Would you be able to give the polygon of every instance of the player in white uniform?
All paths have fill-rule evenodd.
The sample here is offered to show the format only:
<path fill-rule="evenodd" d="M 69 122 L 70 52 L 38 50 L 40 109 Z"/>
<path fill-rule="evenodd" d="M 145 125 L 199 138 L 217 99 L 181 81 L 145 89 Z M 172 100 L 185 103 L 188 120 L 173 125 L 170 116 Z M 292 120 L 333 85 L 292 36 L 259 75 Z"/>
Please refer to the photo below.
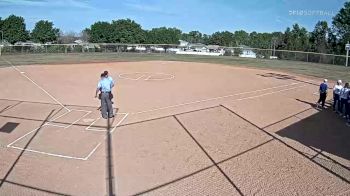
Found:
<path fill-rule="evenodd" d="M 341 102 L 340 100 L 341 106 L 340 115 L 343 115 L 344 119 L 345 118 L 347 117 L 347 113 L 349 113 L 345 110 L 349 110 L 347 106 L 349 93 L 349 83 L 345 83 L 345 84 L 344 88 L 341 89 L 340 94 L 340 98 Z"/>
<path fill-rule="evenodd" d="M 338 80 L 336 85 L 333 88 L 333 111 L 335 112 L 339 112 L 341 111 L 340 94 L 342 87 L 343 89 L 342 82 L 341 80 Z"/>

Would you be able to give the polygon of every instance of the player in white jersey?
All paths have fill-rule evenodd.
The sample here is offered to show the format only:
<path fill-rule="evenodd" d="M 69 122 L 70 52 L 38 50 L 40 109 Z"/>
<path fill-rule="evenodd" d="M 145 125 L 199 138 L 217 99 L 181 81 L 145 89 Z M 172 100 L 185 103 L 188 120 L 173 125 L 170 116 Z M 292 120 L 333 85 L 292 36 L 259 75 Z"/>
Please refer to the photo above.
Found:
<path fill-rule="evenodd" d="M 342 82 L 341 80 L 338 80 L 336 85 L 333 88 L 333 110 L 334 112 L 341 111 L 340 94 L 342 87 L 343 89 Z"/>
<path fill-rule="evenodd" d="M 343 115 L 344 119 L 345 118 L 347 117 L 347 113 L 349 112 L 345 111 L 350 109 L 347 107 L 349 92 L 350 88 L 349 90 L 349 83 L 345 83 L 345 84 L 344 88 L 341 89 L 340 94 L 340 98 L 341 102 L 340 100 L 341 106 L 340 115 Z"/>

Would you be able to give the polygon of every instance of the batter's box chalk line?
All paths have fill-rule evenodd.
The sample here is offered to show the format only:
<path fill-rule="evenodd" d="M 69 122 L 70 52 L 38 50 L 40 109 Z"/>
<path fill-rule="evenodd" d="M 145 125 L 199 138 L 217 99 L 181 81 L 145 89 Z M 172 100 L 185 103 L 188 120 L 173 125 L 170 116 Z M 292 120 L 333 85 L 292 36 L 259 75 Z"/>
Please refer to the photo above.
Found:
<path fill-rule="evenodd" d="M 54 126 L 64 128 L 66 128 L 64 129 L 68 128 L 76 123 L 91 113 L 92 113 L 92 111 L 82 110 L 73 109 L 69 110 L 62 114 L 54 118 L 49 120 L 49 121 L 45 123 L 45 125 Z M 54 122 L 54 121 L 58 119 L 63 117 L 63 116 L 67 115 L 73 111 L 83 112 L 86 113 L 73 122 L 67 125 L 63 124 L 64 123 Z"/>
<path fill-rule="evenodd" d="M 19 146 L 14 146 L 15 143 L 21 140 L 26 137 L 32 133 L 45 126 L 50 126 L 48 125 L 44 125 L 40 127 L 33 130 L 18 138 L 6 146 L 9 148 L 11 148 L 23 151 L 40 154 L 44 155 L 68 159 L 81 160 L 85 161 L 89 159 L 91 156 L 98 148 L 101 144 L 101 142 L 100 142 L 84 157 L 78 157 L 61 154 L 42 151 L 27 148 L 17 147 Z"/>
<path fill-rule="evenodd" d="M 76 111 L 85 112 L 85 114 L 77 120 L 70 124 L 66 126 L 55 124 L 46 123 L 43 125 L 29 132 L 18 138 L 6 146 L 8 148 L 12 148 L 18 150 L 34 153 L 40 154 L 42 155 L 51 156 L 55 157 L 68 159 L 81 160 L 85 161 L 88 160 L 99 147 L 102 143 L 100 142 L 84 157 L 79 157 L 61 154 L 42 151 L 27 148 L 23 148 L 18 146 L 15 146 L 14 144 L 31 134 L 41 128 L 45 126 L 53 126 L 60 127 L 64 129 L 65 129 L 73 125 L 80 120 L 91 113 L 91 111 L 82 110 L 78 110 L 72 109 L 52 119 L 51 118 L 51 122 L 60 118 L 66 115 L 72 111 Z M 130 113 L 116 113 L 117 115 L 119 114 L 124 115 L 123 117 L 109 133 L 113 133 L 116 129 L 116 127 L 120 125 L 127 117 Z M 95 130 L 91 130 L 91 128 L 90 127 L 90 131 L 97 131 Z M 99 118 L 92 123 L 92 124 L 98 120 Z"/>
<path fill-rule="evenodd" d="M 48 122 L 38 128 L 35 129 L 18 138 L 14 141 L 7 145 L 6 147 L 11 148 L 17 149 L 18 150 L 30 152 L 37 153 L 45 155 L 63 158 L 81 160 L 88 160 L 88 159 L 97 149 L 101 144 L 102 143 L 98 143 L 87 156 L 83 157 L 76 157 L 59 154 L 57 154 L 35 150 L 13 146 L 13 144 L 30 134 L 44 126 L 55 126 L 63 128 L 67 128 L 71 126 L 83 118 L 91 113 L 91 111 L 77 110 L 74 111 L 82 111 L 86 113 L 83 116 L 77 120 L 66 126 L 58 124 L 53 124 L 52 120 L 53 121 L 67 114 L 72 111 L 64 105 L 47 91 L 37 83 L 28 76 L 27 76 L 25 72 L 19 69 L 9 61 L 5 59 L 2 59 L 6 62 L 15 70 L 21 74 L 21 76 L 25 77 L 27 79 L 33 84 L 45 93 L 52 99 L 57 103 L 67 110 L 64 114 L 52 119 Z"/>
<path fill-rule="evenodd" d="M 175 76 L 171 74 L 156 72 L 133 72 L 129 73 L 122 73 L 117 76 L 122 79 L 137 81 L 139 80 L 148 81 L 154 81 L 169 80 L 175 78 Z M 132 76 L 136 76 L 136 78 L 134 77 Z M 161 78 L 156 78 L 159 77 Z"/>
<path fill-rule="evenodd" d="M 106 129 L 100 128 L 90 128 L 93 127 L 94 124 L 102 118 L 100 117 L 99 117 L 91 123 L 85 130 L 90 131 L 102 132 L 106 132 Z M 118 122 L 111 131 L 112 134 L 113 132 L 117 126 L 118 126 L 126 119 L 129 114 L 130 113 L 116 113 L 116 116 L 121 115 L 123 115 L 123 118 L 119 121 Z"/>

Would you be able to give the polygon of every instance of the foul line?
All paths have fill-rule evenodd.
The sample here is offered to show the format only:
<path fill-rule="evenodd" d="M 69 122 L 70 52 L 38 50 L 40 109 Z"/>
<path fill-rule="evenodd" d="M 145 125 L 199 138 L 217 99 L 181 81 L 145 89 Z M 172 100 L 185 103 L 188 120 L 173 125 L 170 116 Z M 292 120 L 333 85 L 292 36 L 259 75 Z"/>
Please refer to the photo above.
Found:
<path fill-rule="evenodd" d="M 68 111 L 70 111 L 70 109 L 65 106 L 53 96 L 42 87 L 39 85 L 25 74 L 25 73 L 20 70 L 14 65 L 9 61 L 5 60 L 7 59 L 1 58 L 10 65 L 14 69 L 18 72 L 24 77 L 26 78 L 31 82 L 45 93 L 52 99 L 57 103 L 67 110 Z"/>
<path fill-rule="evenodd" d="M 151 121 L 166 118 L 170 117 L 174 115 L 180 115 L 188 113 L 195 112 L 202 110 L 218 107 L 219 106 L 211 106 L 213 107 L 203 108 L 186 112 L 176 113 L 178 114 L 173 114 L 156 118 L 139 121 L 121 125 L 119 126 L 126 126 L 141 123 L 149 121 Z M 269 95 L 286 91 L 290 91 L 289 90 L 301 88 L 308 85 L 309 84 L 303 84 L 305 85 L 289 88 L 285 89 L 271 92 L 269 93 L 265 93 L 260 95 L 247 97 L 239 99 L 228 100 L 231 101 L 240 101 L 245 100 L 252 99 Z"/>
<path fill-rule="evenodd" d="M 252 99 L 268 95 L 277 93 L 286 91 L 294 89 L 301 88 L 305 86 L 307 86 L 307 84 L 304 84 L 304 85 L 296 87 L 289 88 L 277 91 L 274 91 L 269 93 L 265 93 L 260 95 L 248 97 L 243 98 L 239 99 L 231 100 L 234 101 L 240 101 L 250 99 Z"/>
<path fill-rule="evenodd" d="M 217 97 L 211 98 L 195 101 L 178 104 L 174 105 L 157 108 L 153 109 L 147 110 L 131 113 L 129 113 L 133 115 L 135 114 L 139 114 L 151 112 L 172 108 L 194 104 L 205 102 L 222 99 L 236 96 L 241 95 L 255 93 L 268 90 L 285 87 L 292 86 L 299 84 L 301 83 L 299 82 L 295 82 L 297 83 L 292 83 L 290 84 L 277 86 L 263 89 L 251 91 L 244 92 L 233 94 Z M 291 88 L 289 89 L 284 89 L 280 91 L 276 91 L 278 92 L 282 92 L 288 90 L 294 89 L 295 88 Z M 252 97 L 248 97 L 246 98 L 238 99 L 240 100 L 249 99 Z M 300 88 L 306 86 L 307 84 L 304 85 L 299 87 L 294 87 L 296 88 Z M 263 96 L 261 95 L 257 96 L 255 96 L 252 98 Z M 273 92 L 269 94 L 272 94 L 276 92 Z M 263 94 L 266 95 L 268 94 Z"/>

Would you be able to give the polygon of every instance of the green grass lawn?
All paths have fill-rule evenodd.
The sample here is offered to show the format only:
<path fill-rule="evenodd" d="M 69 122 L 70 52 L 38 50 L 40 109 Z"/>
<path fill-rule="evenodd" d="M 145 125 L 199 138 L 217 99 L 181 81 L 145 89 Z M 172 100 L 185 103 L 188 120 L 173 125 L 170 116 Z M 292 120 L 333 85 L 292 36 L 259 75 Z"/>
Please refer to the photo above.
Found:
<path fill-rule="evenodd" d="M 6 55 L 0 57 L 0 67 L 5 67 L 9 66 L 7 62 L 4 61 L 4 59 L 11 62 L 15 65 L 47 64 L 83 63 L 96 62 L 127 61 L 146 61 L 157 60 L 174 61 L 197 62 L 221 64 L 233 66 L 240 66 L 265 69 L 278 70 L 286 72 L 299 74 L 321 78 L 327 78 L 333 80 L 341 79 L 344 81 L 350 81 L 350 67 L 335 65 L 310 63 L 297 61 L 279 60 L 257 59 L 244 58 L 227 56 L 213 57 L 214 56 L 183 55 L 161 54 L 150 54 L 128 53 L 77 53 L 75 54 L 36 54 Z"/>

